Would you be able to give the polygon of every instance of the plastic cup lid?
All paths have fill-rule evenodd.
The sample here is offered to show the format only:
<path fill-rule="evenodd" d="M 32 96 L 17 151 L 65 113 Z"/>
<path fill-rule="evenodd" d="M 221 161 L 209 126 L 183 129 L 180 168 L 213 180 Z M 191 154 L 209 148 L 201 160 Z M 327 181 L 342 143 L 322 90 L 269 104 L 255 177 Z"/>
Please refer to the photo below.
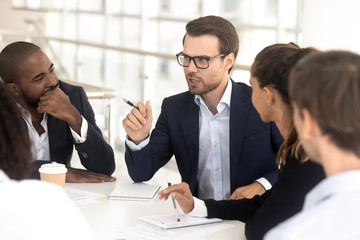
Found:
<path fill-rule="evenodd" d="M 53 163 L 44 164 L 39 168 L 39 172 L 41 173 L 56 174 L 66 173 L 67 171 L 67 169 L 64 164 L 57 163 L 55 162 L 51 162 Z"/>

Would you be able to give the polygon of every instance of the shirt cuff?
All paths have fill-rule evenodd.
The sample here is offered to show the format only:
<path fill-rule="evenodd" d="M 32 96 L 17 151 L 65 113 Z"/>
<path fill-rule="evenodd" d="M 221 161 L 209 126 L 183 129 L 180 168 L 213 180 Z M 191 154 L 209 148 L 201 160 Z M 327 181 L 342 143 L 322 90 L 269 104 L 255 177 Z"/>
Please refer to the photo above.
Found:
<path fill-rule="evenodd" d="M 126 136 L 125 142 L 128 147 L 133 151 L 137 151 L 143 149 L 149 142 L 149 140 L 150 136 L 149 136 L 144 140 L 137 145 L 133 142 L 130 140 L 128 136 Z"/>
<path fill-rule="evenodd" d="M 272 188 L 272 186 L 268 180 L 265 178 L 263 177 L 256 180 L 256 181 L 260 183 L 265 189 L 266 190 L 268 190 Z"/>
<path fill-rule="evenodd" d="M 81 136 L 80 136 L 70 127 L 71 132 L 75 142 L 78 143 L 84 143 L 86 141 L 88 128 L 88 123 L 86 119 L 82 116 L 82 121 L 81 128 L 80 133 L 81 131 Z"/>
<path fill-rule="evenodd" d="M 203 200 L 201 200 L 195 197 L 193 197 L 194 201 L 194 209 L 190 212 L 187 214 L 194 217 L 208 217 L 207 208 Z"/>

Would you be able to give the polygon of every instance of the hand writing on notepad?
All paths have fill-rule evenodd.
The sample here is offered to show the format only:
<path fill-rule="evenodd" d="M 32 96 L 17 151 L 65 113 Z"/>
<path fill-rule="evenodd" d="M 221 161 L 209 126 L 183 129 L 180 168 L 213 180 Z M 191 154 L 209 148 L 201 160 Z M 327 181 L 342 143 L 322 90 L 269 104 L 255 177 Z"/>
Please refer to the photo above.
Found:
<path fill-rule="evenodd" d="M 172 198 L 176 200 L 183 211 L 184 213 L 188 213 L 192 211 L 194 207 L 194 202 L 193 197 L 188 184 L 184 182 L 183 183 L 171 185 L 171 186 L 159 192 L 159 197 L 160 201 L 162 199 L 167 200 L 170 194 Z"/>

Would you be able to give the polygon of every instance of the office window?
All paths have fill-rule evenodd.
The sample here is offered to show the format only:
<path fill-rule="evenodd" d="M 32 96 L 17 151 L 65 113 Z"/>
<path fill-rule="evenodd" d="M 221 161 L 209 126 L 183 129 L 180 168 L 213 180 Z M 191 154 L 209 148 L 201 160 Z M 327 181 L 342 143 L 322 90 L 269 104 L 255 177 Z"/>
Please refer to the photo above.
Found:
<path fill-rule="evenodd" d="M 175 54 L 182 50 L 182 40 L 185 33 L 185 26 L 187 22 L 200 16 L 209 15 L 220 15 L 233 23 L 237 30 L 240 42 L 239 53 L 231 77 L 236 81 L 248 83 L 249 77 L 249 69 L 256 54 L 267 45 L 279 42 L 294 42 L 301 45 L 301 26 L 302 0 L 181 0 L 75 0 L 12 0 L 12 7 L 16 9 L 46 12 L 45 19 L 39 22 L 33 18 L 33 23 L 39 26 L 33 30 L 45 38 L 52 36 L 60 40 L 43 41 L 33 37 L 34 41 L 41 42 L 46 52 L 50 53 L 62 78 L 114 89 L 118 92 L 118 97 L 112 100 L 113 106 L 113 135 L 116 146 L 121 146 L 125 137 L 120 123 L 130 108 L 122 102 L 121 97 L 127 98 L 135 102 L 149 99 L 152 103 L 155 122 L 158 115 L 163 98 L 187 89 L 182 67 L 177 64 Z"/>
<path fill-rule="evenodd" d="M 161 0 L 161 10 L 167 12 L 168 10 L 169 12 L 171 8 L 171 4 L 170 0 Z"/>
<path fill-rule="evenodd" d="M 90 0 L 92 1 L 86 0 L 77 0 L 78 7 L 77 10 L 84 11 L 84 12 L 88 11 L 89 12 L 103 12 L 104 10 L 104 0 Z"/>
<path fill-rule="evenodd" d="M 134 15 L 139 15 L 143 13 L 141 8 L 145 1 L 143 0 L 122 0 L 122 7 L 121 12 L 125 14 Z M 144 11 L 151 11 L 151 9 L 144 9 Z M 155 1 L 150 1 L 153 2 L 157 2 Z"/>

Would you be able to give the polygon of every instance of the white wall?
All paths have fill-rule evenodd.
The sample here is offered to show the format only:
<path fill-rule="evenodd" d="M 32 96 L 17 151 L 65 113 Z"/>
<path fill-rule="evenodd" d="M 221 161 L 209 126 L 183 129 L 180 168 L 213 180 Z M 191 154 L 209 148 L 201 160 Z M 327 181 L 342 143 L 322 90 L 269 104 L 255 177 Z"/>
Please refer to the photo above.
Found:
<path fill-rule="evenodd" d="M 360 16 L 359 12 L 360 6 L 360 1 L 356 0 L 304 0 L 303 39 L 303 47 L 312 46 L 322 50 L 337 49 L 344 49 L 360 53 Z"/>

